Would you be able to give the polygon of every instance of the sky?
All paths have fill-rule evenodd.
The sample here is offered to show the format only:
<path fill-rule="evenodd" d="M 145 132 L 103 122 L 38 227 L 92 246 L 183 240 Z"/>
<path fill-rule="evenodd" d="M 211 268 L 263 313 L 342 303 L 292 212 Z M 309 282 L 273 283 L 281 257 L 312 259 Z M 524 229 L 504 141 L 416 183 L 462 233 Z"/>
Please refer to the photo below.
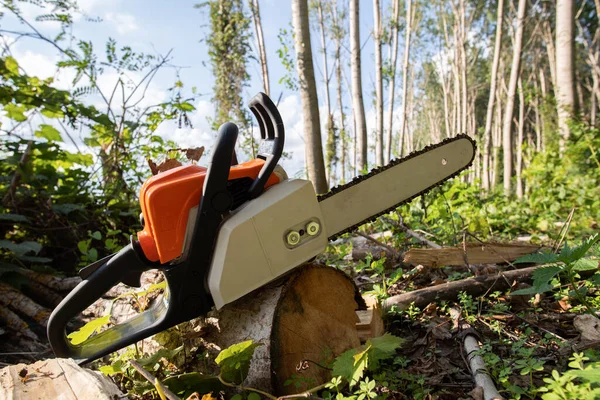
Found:
<path fill-rule="evenodd" d="M 77 18 L 73 27 L 73 33 L 77 38 L 91 41 L 101 53 L 108 37 L 116 39 L 118 45 L 129 45 L 136 51 L 163 55 L 171 51 L 171 63 L 179 67 L 180 79 L 187 88 L 196 87 L 200 95 L 195 104 L 196 110 L 190 117 L 194 128 L 179 129 L 172 123 L 163 124 L 157 132 L 165 139 L 172 139 L 182 147 L 212 146 L 215 134 L 206 118 L 215 114 L 211 101 L 213 79 L 209 62 L 207 47 L 202 40 L 208 33 L 208 11 L 193 7 L 199 1 L 119 0 L 78 0 L 82 12 L 91 17 L 100 17 L 102 22 L 90 22 L 83 18 Z M 281 95 L 279 106 L 286 130 L 285 151 L 292 156 L 280 162 L 290 176 L 302 176 L 304 169 L 304 148 L 301 100 L 298 92 L 291 91 L 278 82 L 286 73 L 275 51 L 280 47 L 277 35 L 280 29 L 289 29 L 291 22 L 291 1 L 259 0 L 271 85 L 271 97 L 276 103 Z M 57 87 L 70 88 L 73 75 L 67 72 L 56 75 L 56 63 L 59 59 L 57 51 L 47 44 L 36 40 L 24 38 L 12 46 L 12 54 L 24 70 L 30 75 L 41 77 L 55 76 Z M 364 45 L 362 61 L 364 98 L 369 133 L 375 124 L 372 96 L 374 77 L 374 62 L 372 41 L 368 39 L 373 25 L 372 2 L 364 0 L 360 2 L 361 22 L 361 41 Z M 157 74 L 143 101 L 151 104 L 168 99 L 167 89 L 176 81 L 175 68 L 167 68 Z M 251 77 L 249 87 L 244 88 L 243 96 L 248 102 L 262 87 L 259 62 L 252 59 L 248 64 L 248 70 Z M 325 122 L 325 87 L 321 74 L 321 56 L 313 49 L 314 59 L 318 91 L 321 108 L 321 124 Z M 7 13 L 0 21 L 2 29 L 20 31 L 26 29 Z M 47 12 L 31 4 L 19 3 L 25 18 L 32 20 L 37 15 Z M 118 77 L 109 73 L 99 79 L 100 88 L 111 88 Z M 58 26 L 54 23 L 37 23 L 43 33 L 58 33 Z M 320 47 L 320 41 L 313 31 L 312 40 L 313 46 Z M 346 115 L 351 116 L 350 101 L 345 101 Z M 384 1 L 383 12 L 385 16 L 389 1 Z M 253 50 L 257 48 L 252 37 L 251 42 Z M 335 100 L 335 93 L 332 87 L 331 96 Z M 333 106 L 337 108 L 337 102 L 333 101 Z M 387 58 L 387 50 L 382 56 Z M 399 64 L 402 52 L 400 47 Z"/>

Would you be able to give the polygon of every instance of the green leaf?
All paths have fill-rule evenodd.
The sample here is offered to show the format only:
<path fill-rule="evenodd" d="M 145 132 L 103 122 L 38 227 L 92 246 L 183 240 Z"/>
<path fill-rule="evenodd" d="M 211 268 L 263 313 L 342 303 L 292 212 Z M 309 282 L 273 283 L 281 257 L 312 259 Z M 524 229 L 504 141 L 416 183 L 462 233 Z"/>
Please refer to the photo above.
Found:
<path fill-rule="evenodd" d="M 350 382 L 353 378 L 354 372 L 354 357 L 358 351 L 355 349 L 350 349 L 343 353 L 335 359 L 332 374 L 334 377 L 338 376 L 343 377 L 346 381 Z"/>
<path fill-rule="evenodd" d="M 4 248 L 10 251 L 18 257 L 23 256 L 32 251 L 34 254 L 38 254 L 42 247 L 40 243 L 32 241 L 27 241 L 19 243 L 13 243 L 7 240 L 0 240 L 0 248 Z"/>
<path fill-rule="evenodd" d="M 587 367 L 583 370 L 569 370 L 566 374 L 572 375 L 590 382 L 600 382 L 600 363 L 595 363 Z"/>
<path fill-rule="evenodd" d="M 100 232 L 99 231 L 95 231 L 91 236 L 93 239 L 100 240 L 102 239 L 102 236 Z"/>
<path fill-rule="evenodd" d="M 7 69 L 11 74 L 18 75 L 19 73 L 18 69 L 19 67 L 17 62 L 13 57 L 9 56 L 7 56 L 4 61 L 5 61 L 5 65 Z"/>
<path fill-rule="evenodd" d="M 98 254 L 97 249 L 93 248 L 87 252 L 87 256 L 90 261 L 96 261 L 98 258 Z"/>
<path fill-rule="evenodd" d="M 195 109 L 195 107 L 191 104 L 187 102 L 182 102 L 184 103 L 179 104 L 179 108 L 183 111 L 194 111 Z"/>
<path fill-rule="evenodd" d="M 396 349 L 400 347 L 404 340 L 396 336 L 387 333 L 382 336 L 370 339 L 367 341 L 366 345 L 371 347 L 370 353 L 369 368 L 371 370 L 376 370 L 378 367 L 379 361 L 393 357 L 396 353 Z"/>
<path fill-rule="evenodd" d="M 600 239 L 600 233 L 599 233 L 590 237 L 580 245 L 574 248 L 570 249 L 566 243 L 559 257 L 559 260 L 565 263 L 572 263 L 584 257 L 594 244 L 596 244 Z"/>
<path fill-rule="evenodd" d="M 26 216 L 18 214 L 13 214 L 7 213 L 9 214 L 0 214 L 0 220 L 18 222 L 28 222 L 28 218 Z"/>
<path fill-rule="evenodd" d="M 171 362 L 177 354 L 183 350 L 183 345 L 171 350 L 164 348 L 162 348 L 155 353 L 148 357 L 137 360 L 140 365 L 152 367 L 163 358 L 165 358 Z"/>
<path fill-rule="evenodd" d="M 116 362 L 110 365 L 100 366 L 99 371 L 105 375 L 110 376 L 115 375 L 119 373 L 124 373 L 124 370 L 122 369 L 123 361 L 121 360 L 117 360 Z"/>
<path fill-rule="evenodd" d="M 105 316 L 92 320 L 86 324 L 81 328 L 77 331 L 72 332 L 66 337 L 70 339 L 72 345 L 77 345 L 82 343 L 87 340 L 90 336 L 96 332 L 100 332 L 101 328 L 106 325 L 110 323 L 110 315 L 105 315 Z"/>
<path fill-rule="evenodd" d="M 41 124 L 39 130 L 35 132 L 35 136 L 38 137 L 43 138 L 49 141 L 62 141 L 61 135 L 57 129 L 50 125 L 45 124 Z"/>
<path fill-rule="evenodd" d="M 209 375 L 204 375 L 197 372 L 191 372 L 166 378 L 161 382 L 170 389 L 174 393 L 183 398 L 189 397 L 193 392 L 204 393 L 217 393 L 224 389 L 224 387 L 218 379 L 217 377 Z"/>
<path fill-rule="evenodd" d="M 256 348 L 257 347 L 263 345 L 260 343 L 254 343 L 251 339 L 231 346 L 228 348 L 221 351 L 215 360 L 215 361 L 221 368 L 220 374 L 225 381 L 235 383 L 241 383 L 248 373 L 250 362 Z"/>
<path fill-rule="evenodd" d="M 557 265 L 552 265 L 548 266 L 541 266 L 535 269 L 532 274 L 533 284 L 534 287 L 540 286 L 543 283 L 547 283 L 551 281 L 557 274 L 561 272 L 563 268 Z"/>
<path fill-rule="evenodd" d="M 253 392 L 252 392 L 248 394 L 247 400 L 261 400 L 261 398 L 257 393 Z"/>
<path fill-rule="evenodd" d="M 334 362 L 332 374 L 334 376 L 341 376 L 348 382 L 351 387 L 357 384 L 362 377 L 365 369 L 369 362 L 369 351 L 372 347 L 369 345 L 364 350 L 359 353 L 357 349 L 351 349 L 338 356 Z"/>
<path fill-rule="evenodd" d="M 23 122 L 27 120 L 27 118 L 24 114 L 25 110 L 25 107 L 20 105 L 18 106 L 12 103 L 10 103 L 4 106 L 4 110 L 7 114 L 8 118 L 12 119 L 18 122 Z"/>
<path fill-rule="evenodd" d="M 84 241 L 79 241 L 77 246 L 78 246 L 79 251 L 83 254 L 87 254 L 89 245 L 88 241 Z"/>
<path fill-rule="evenodd" d="M 558 259 L 558 255 L 551 253 L 548 252 L 544 253 L 530 254 L 520 257 L 512 263 L 529 263 L 544 264 L 555 263 Z"/>
<path fill-rule="evenodd" d="M 42 115 L 46 116 L 48 118 L 60 118 L 64 117 L 64 113 L 60 109 L 52 110 L 48 108 L 45 108 L 41 110 Z"/>
<path fill-rule="evenodd" d="M 23 256 L 17 256 L 18 259 L 23 261 L 35 263 L 48 263 L 52 261 L 52 259 L 50 258 L 45 257 L 29 256 L 25 255 Z"/>
<path fill-rule="evenodd" d="M 599 261 L 597 259 L 587 258 L 583 258 L 578 260 L 573 264 L 573 270 L 578 271 L 586 271 L 598 269 L 599 265 Z"/>

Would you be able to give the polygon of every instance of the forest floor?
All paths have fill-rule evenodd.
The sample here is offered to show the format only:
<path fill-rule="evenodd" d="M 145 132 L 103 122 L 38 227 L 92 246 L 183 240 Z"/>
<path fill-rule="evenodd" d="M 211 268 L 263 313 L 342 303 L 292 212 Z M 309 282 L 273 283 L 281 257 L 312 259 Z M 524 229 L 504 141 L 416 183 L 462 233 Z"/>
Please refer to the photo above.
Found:
<path fill-rule="evenodd" d="M 475 382 L 470 362 L 473 355 L 465 350 L 465 337 L 472 334 L 482 346 L 475 354 L 480 355 L 499 393 L 505 398 L 540 398 L 548 389 L 554 394 L 564 392 L 571 397 L 543 397 L 548 398 L 592 398 L 597 384 L 590 384 L 564 372 L 570 370 L 584 370 L 600 371 L 597 362 L 600 358 L 600 321 L 587 307 L 597 308 L 600 300 L 595 291 L 598 260 L 596 252 L 586 259 L 593 245 L 562 263 L 566 268 L 576 266 L 568 276 L 550 266 L 539 268 L 552 274 L 529 273 L 518 279 L 509 280 L 501 274 L 535 265 L 541 261 L 553 261 L 547 256 L 535 256 L 526 263 L 504 262 L 442 266 L 430 266 L 405 262 L 409 248 L 439 247 L 433 242 L 411 238 L 400 248 L 391 231 L 342 239 L 332 245 L 317 261 L 341 269 L 351 276 L 363 295 L 375 295 L 387 307 L 384 315 L 385 331 L 404 340 L 394 356 L 385 361 L 364 380 L 359 381 L 359 389 L 341 391 L 340 398 L 360 398 L 419 399 L 484 399 L 490 397 Z M 22 362 L 28 363 L 51 356 L 51 351 L 42 338 L 44 333 L 35 331 L 39 340 L 12 340 L 8 330 L 2 329 L 0 349 L 1 366 Z M 416 293 L 426 287 L 434 301 L 420 300 L 420 304 L 389 301 L 399 294 Z M 483 289 L 470 284 L 474 276 L 483 279 L 486 275 L 505 282 L 499 286 L 489 285 Z M 172 374 L 190 372 L 190 364 L 167 361 Z M 456 296 L 450 298 L 442 290 L 436 295 L 436 288 L 444 288 L 449 281 L 460 286 Z M 130 394 L 132 398 L 159 399 L 151 387 L 140 394 Z M 485 257 L 498 258 L 497 254 L 486 254 L 486 244 L 477 243 Z M 551 250 L 555 245 L 549 242 L 545 247 L 536 245 L 531 248 Z M 540 290 L 542 283 L 543 278 L 553 291 Z M 316 394 L 312 398 L 328 398 L 331 394 Z M 530 293 L 515 294 L 516 289 Z M 376 386 L 368 387 L 369 379 Z"/>

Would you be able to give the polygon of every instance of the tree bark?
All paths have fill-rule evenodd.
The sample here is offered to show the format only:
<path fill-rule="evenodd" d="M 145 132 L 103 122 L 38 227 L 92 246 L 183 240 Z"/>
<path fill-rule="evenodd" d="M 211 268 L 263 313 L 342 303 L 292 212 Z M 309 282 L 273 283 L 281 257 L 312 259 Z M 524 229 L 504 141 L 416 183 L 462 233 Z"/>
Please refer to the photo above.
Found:
<path fill-rule="evenodd" d="M 359 171 L 368 169 L 367 154 L 367 133 L 365 113 L 363 99 L 361 68 L 361 53 L 360 36 L 359 13 L 359 4 L 358 0 L 350 0 L 349 10 L 350 24 L 350 38 L 351 62 L 353 112 L 355 120 L 355 131 L 356 139 L 355 144 L 356 148 L 356 169 Z"/>
<path fill-rule="evenodd" d="M 376 124 L 375 135 L 376 139 L 375 156 L 375 164 L 378 166 L 383 165 L 384 161 L 383 152 L 384 146 L 383 142 L 384 138 L 383 127 L 383 95 L 382 58 L 381 49 L 382 45 L 381 40 L 382 30 L 381 19 L 380 0 L 373 0 L 374 28 L 373 32 L 375 49 L 375 76 L 376 106 Z"/>
<path fill-rule="evenodd" d="M 398 50 L 398 30 L 400 6 L 399 0 L 393 0 L 393 15 L 391 23 L 391 38 L 390 71 L 390 76 L 388 104 L 388 123 L 386 147 L 386 162 L 391 161 L 391 153 L 393 133 L 393 117 L 395 98 L 395 87 L 396 69 Z"/>
<path fill-rule="evenodd" d="M 518 83 L 519 99 L 518 126 L 518 130 L 516 152 L 516 194 L 518 199 L 523 199 L 523 184 L 521 175 L 523 162 L 522 146 L 524 133 L 525 115 L 525 100 L 523 90 L 522 79 L 519 79 Z"/>
<path fill-rule="evenodd" d="M 405 43 L 403 63 L 403 83 L 401 95 L 402 101 L 402 109 L 400 125 L 400 129 L 399 152 L 400 156 L 404 156 L 403 149 L 403 144 L 405 136 L 406 125 L 407 99 L 408 71 L 411 38 L 412 16 L 412 0 L 406 0 L 406 18 L 405 39 Z"/>
<path fill-rule="evenodd" d="M 323 5 L 322 1 L 315 2 L 316 8 L 320 31 L 321 46 L 323 59 L 323 71 L 325 86 L 326 113 L 327 117 L 326 128 L 327 136 L 326 157 L 326 177 L 329 184 L 332 184 L 332 169 L 336 156 L 335 146 L 336 148 L 333 117 L 331 110 L 331 106 L 329 86 L 330 81 L 326 43 L 325 25 L 323 15 Z"/>
<path fill-rule="evenodd" d="M 346 131 L 345 116 L 343 104 L 342 87 L 342 62 L 341 55 L 342 43 L 344 32 L 340 15 L 338 13 L 337 4 L 330 4 L 332 15 L 333 25 L 335 30 L 334 37 L 336 42 L 335 53 L 336 70 L 337 92 L 337 96 L 340 118 L 339 142 L 341 143 L 340 160 L 340 183 L 345 183 L 346 169 L 347 135 Z"/>
<path fill-rule="evenodd" d="M 569 140 L 570 130 L 568 126 L 568 121 L 577 110 L 575 93 L 574 50 L 574 14 L 575 2 L 571 0 L 558 0 L 556 12 L 556 86 L 557 90 L 556 94 L 559 135 L 559 148 L 561 153 L 564 152 L 565 143 Z"/>
<path fill-rule="evenodd" d="M 297 58 L 297 66 L 303 110 L 304 131 L 306 162 L 308 175 L 318 195 L 329 191 L 325 174 L 321 136 L 321 130 L 318 101 L 314 72 L 308 15 L 308 7 L 307 0 L 292 0 L 292 19 L 295 36 L 295 47 Z"/>
<path fill-rule="evenodd" d="M 259 55 L 259 60 L 261 67 L 261 72 L 263 83 L 264 93 L 270 96 L 270 86 L 268 69 L 266 53 L 266 49 L 265 45 L 260 14 L 259 0 L 250 0 L 249 5 L 252 15 L 254 24 L 258 51 Z"/>
<path fill-rule="evenodd" d="M 499 62 L 502 43 L 502 31 L 504 0 L 498 0 L 496 34 L 493 60 L 492 63 L 490 90 L 486 115 L 486 120 L 484 133 L 483 158 L 482 185 L 484 190 L 490 190 L 490 177 L 489 173 L 490 153 L 492 129 L 492 122 L 494 106 L 494 102 L 496 94 L 496 86 Z"/>
<path fill-rule="evenodd" d="M 512 145 L 512 121 L 514 109 L 514 103 L 518 80 L 520 73 L 521 54 L 525 19 L 526 13 L 527 0 L 519 0 L 517 19 L 517 26 L 515 34 L 515 38 L 510 78 L 503 122 L 503 154 L 504 164 L 503 169 L 504 173 L 503 180 L 504 192 L 506 196 L 510 196 L 512 193 L 511 183 L 513 150 Z"/>

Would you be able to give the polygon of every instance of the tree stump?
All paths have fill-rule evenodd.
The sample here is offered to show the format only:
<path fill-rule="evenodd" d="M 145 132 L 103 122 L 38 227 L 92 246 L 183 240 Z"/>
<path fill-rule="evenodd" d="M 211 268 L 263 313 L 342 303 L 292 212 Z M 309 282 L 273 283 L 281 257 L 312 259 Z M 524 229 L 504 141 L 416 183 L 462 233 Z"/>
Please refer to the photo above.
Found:
<path fill-rule="evenodd" d="M 214 313 L 208 321 L 213 327 L 202 337 L 205 341 L 222 349 L 249 339 L 264 344 L 255 350 L 248 376 L 244 382 L 244 386 L 254 387 L 277 395 L 292 394 L 321 384 L 331 379 L 331 362 L 344 351 L 361 345 L 356 325 L 360 322 L 356 310 L 367 308 L 352 279 L 343 272 L 327 266 L 311 264 L 298 268 L 289 275 L 246 296 Z M 290 379 L 293 383 L 285 385 Z"/>
<path fill-rule="evenodd" d="M 41 400 L 52 399 L 75 400 L 80 399 L 111 400 L 122 398 L 123 394 L 109 378 L 97 372 L 82 368 L 71 359 L 47 359 L 29 365 L 23 364 L 11 365 L 0 370 L 0 399 L 13 400 Z"/>

